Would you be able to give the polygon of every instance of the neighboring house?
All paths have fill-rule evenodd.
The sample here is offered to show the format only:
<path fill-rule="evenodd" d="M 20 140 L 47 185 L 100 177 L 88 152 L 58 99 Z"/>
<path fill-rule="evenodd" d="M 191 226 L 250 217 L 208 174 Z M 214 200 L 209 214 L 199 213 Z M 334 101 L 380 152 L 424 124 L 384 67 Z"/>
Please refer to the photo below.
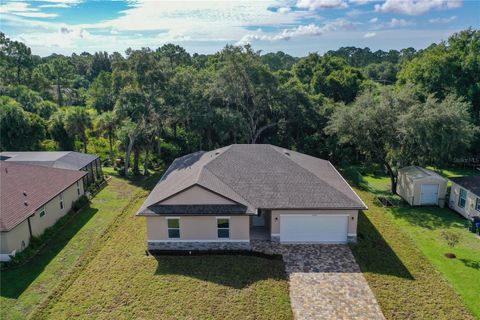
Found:
<path fill-rule="evenodd" d="M 473 219 L 474 216 L 480 217 L 480 176 L 467 176 L 465 177 L 459 177 L 451 178 L 452 184 L 450 195 L 449 207 L 469 219 Z"/>
<path fill-rule="evenodd" d="M 100 159 L 98 156 L 72 151 L 27 151 L 25 152 L 0 152 L 0 160 L 4 160 L 10 162 L 14 162 L 26 164 L 31 164 L 64 169 L 87 171 L 87 174 L 84 179 L 84 184 L 87 186 L 93 182 L 102 179 L 102 172 Z"/>
<path fill-rule="evenodd" d="M 73 202 L 77 200 L 84 193 L 83 182 L 83 177 L 88 173 L 79 171 L 61 169 L 32 165 L 28 165 L 4 161 L 0 161 L 0 187 L 1 199 L 0 206 L 0 245 L 1 249 L 0 256 L 0 261 L 8 261 L 11 256 L 27 247 L 32 236 L 39 236 L 70 210 Z"/>
<path fill-rule="evenodd" d="M 408 166 L 398 170 L 397 179 L 397 194 L 399 195 L 412 206 L 435 205 L 444 206 L 446 198 L 447 186 L 448 180 L 440 175 L 430 170 L 416 166 Z"/>
<path fill-rule="evenodd" d="M 201 151 L 178 158 L 173 162 L 139 210 L 137 215 L 146 217 L 149 250 L 249 250 L 251 239 L 261 239 L 287 243 L 343 243 L 356 240 L 358 210 L 367 209 L 365 205 L 329 161 L 324 160 L 271 145 L 233 145 L 207 152 Z"/>

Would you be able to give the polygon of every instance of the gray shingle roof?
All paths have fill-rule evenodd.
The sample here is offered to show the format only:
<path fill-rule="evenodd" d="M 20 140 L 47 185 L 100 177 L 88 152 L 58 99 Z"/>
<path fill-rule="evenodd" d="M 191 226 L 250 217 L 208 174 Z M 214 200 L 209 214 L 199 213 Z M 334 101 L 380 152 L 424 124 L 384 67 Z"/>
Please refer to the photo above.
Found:
<path fill-rule="evenodd" d="M 450 178 L 450 180 L 473 193 L 474 194 L 480 197 L 480 176 L 466 176 L 462 177 L 456 177 Z"/>
<path fill-rule="evenodd" d="M 6 161 L 27 164 L 39 165 L 49 167 L 74 170 L 79 170 L 98 158 L 98 156 L 78 152 L 70 151 L 28 151 L 26 152 L 1 152 L 0 157 Z"/>
<path fill-rule="evenodd" d="M 148 208 L 172 196 L 193 185 L 199 185 L 247 207 L 246 213 L 253 213 L 257 208 L 268 209 L 365 209 L 365 205 L 331 164 L 330 162 L 293 151 L 270 145 L 261 144 L 249 145 L 238 144 L 207 152 L 202 151 L 190 154 L 175 160 L 151 193 L 139 211 L 139 215 L 149 212 Z"/>

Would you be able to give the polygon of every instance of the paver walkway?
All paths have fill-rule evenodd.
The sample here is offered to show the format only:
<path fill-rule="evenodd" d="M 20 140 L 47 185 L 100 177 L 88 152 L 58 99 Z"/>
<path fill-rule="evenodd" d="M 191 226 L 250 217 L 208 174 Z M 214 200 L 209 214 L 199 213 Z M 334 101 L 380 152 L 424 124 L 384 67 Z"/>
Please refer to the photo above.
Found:
<path fill-rule="evenodd" d="M 360 270 L 348 246 L 342 245 L 282 245 L 264 241 L 255 240 L 251 242 L 253 250 L 269 254 L 282 254 L 289 280 L 290 294 L 293 313 L 296 319 L 366 319 L 370 320 L 385 319 L 375 298 Z"/>

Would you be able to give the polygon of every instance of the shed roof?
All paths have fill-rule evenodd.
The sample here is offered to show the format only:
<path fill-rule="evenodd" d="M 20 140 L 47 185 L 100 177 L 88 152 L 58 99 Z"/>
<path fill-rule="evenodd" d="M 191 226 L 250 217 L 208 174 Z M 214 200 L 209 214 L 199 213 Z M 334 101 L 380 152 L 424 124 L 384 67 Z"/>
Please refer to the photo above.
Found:
<path fill-rule="evenodd" d="M 477 196 L 480 197 L 480 176 L 466 176 L 462 177 L 456 177 L 450 178 L 450 180 L 471 192 Z"/>
<path fill-rule="evenodd" d="M 258 144 L 252 145 L 236 144 L 208 152 L 200 151 L 177 159 L 173 162 L 149 196 L 139 211 L 139 215 L 153 213 L 151 207 L 176 194 L 194 185 L 199 185 L 211 191 L 222 195 L 247 208 L 246 213 L 254 213 L 256 209 L 365 209 L 365 205 L 332 165 L 327 161 L 297 152 L 266 144 Z"/>
<path fill-rule="evenodd" d="M 37 210 L 67 188 L 83 177 L 87 172 L 44 167 L 36 165 L 28 165 L 4 161 L 0 161 L 0 213 L 0 231 L 9 231 L 33 214 Z"/>
<path fill-rule="evenodd" d="M 400 174 L 404 174 L 410 178 L 414 180 L 421 179 L 428 177 L 433 177 L 439 179 L 445 180 L 446 182 L 446 178 L 433 171 L 417 166 L 407 166 L 409 167 L 405 167 L 398 170 Z"/>
<path fill-rule="evenodd" d="M 98 156 L 72 151 L 14 151 L 12 152 L 1 152 L 0 155 L 1 159 L 10 162 L 16 162 L 26 164 L 31 164 L 64 169 L 79 170 L 83 168 L 93 161 L 98 158 Z"/>

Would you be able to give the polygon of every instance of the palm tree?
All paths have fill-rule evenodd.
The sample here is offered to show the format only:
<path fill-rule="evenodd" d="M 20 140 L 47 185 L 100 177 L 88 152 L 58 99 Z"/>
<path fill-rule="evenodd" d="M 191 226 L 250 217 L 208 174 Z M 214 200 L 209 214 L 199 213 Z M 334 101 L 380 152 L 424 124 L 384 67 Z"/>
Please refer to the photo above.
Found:
<path fill-rule="evenodd" d="M 77 136 L 79 140 L 83 142 L 84 148 L 84 152 L 87 153 L 87 146 L 88 138 L 85 130 L 92 128 L 92 121 L 90 115 L 85 108 L 79 107 L 69 107 L 67 113 L 66 119 L 65 128 L 69 136 Z"/>
<path fill-rule="evenodd" d="M 113 146 L 113 138 L 119 122 L 117 117 L 113 111 L 108 111 L 103 113 L 98 116 L 95 124 L 96 130 L 100 132 L 106 133 L 109 141 L 109 146 L 110 160 L 113 164 L 114 159 Z"/>

